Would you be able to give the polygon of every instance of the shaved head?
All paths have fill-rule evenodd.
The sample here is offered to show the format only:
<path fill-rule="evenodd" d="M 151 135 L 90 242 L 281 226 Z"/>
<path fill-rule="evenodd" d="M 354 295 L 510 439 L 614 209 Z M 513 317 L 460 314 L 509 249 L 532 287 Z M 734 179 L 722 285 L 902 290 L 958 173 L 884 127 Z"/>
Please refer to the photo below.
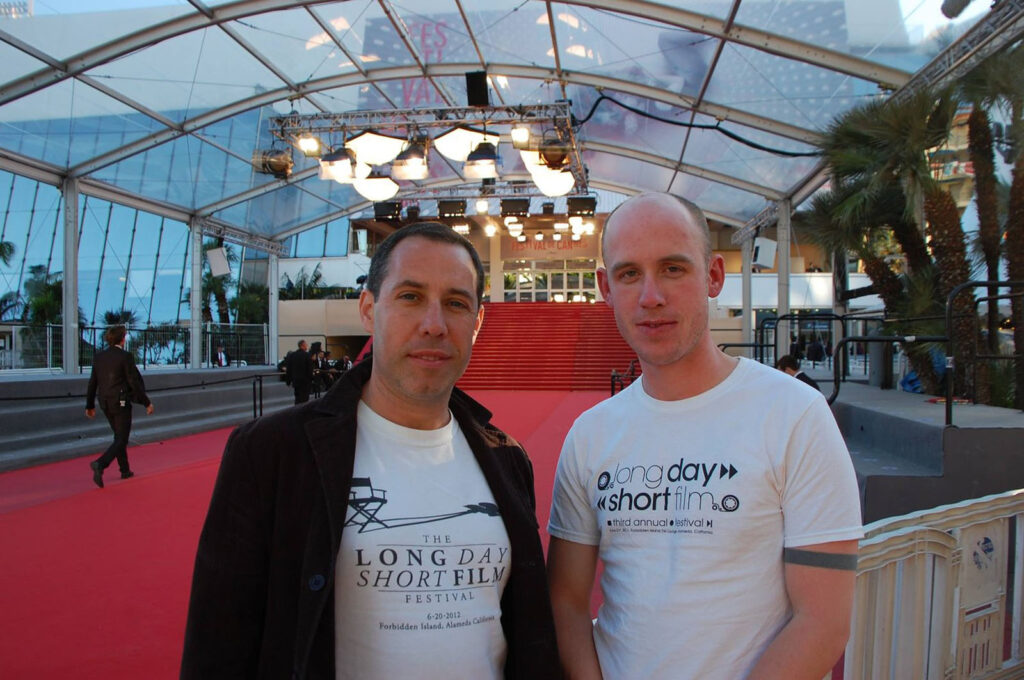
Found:
<path fill-rule="evenodd" d="M 631 217 L 634 209 L 646 206 L 655 206 L 672 210 L 677 210 L 683 215 L 685 220 L 696 227 L 703 236 L 705 258 L 706 262 L 710 262 L 712 251 L 708 222 L 702 210 L 695 204 L 687 199 L 671 194 L 665 193 L 647 192 L 629 198 L 614 209 L 609 215 L 605 222 L 601 237 L 601 246 L 602 260 L 605 256 L 606 234 L 620 221 Z"/>

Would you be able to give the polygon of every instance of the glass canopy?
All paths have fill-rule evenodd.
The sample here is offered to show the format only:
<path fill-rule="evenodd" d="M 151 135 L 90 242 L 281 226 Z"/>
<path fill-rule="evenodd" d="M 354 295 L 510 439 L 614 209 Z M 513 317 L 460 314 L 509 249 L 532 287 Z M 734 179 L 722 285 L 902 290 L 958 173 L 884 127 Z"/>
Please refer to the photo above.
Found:
<path fill-rule="evenodd" d="M 809 195 L 822 169 L 811 144 L 835 115 L 864 100 L 900 89 L 944 48 L 988 16 L 993 3 L 976 0 L 954 21 L 940 14 L 941 0 L 680 0 L 676 2 L 601 0 L 561 3 L 514 0 L 355 0 L 343 1 L 25 0 L 0 7 L 0 169 L 55 185 L 68 176 L 78 177 L 82 194 L 131 196 L 136 207 L 170 219 L 201 218 L 262 238 L 280 241 L 370 207 L 354 189 L 318 178 L 315 161 L 300 157 L 287 180 L 256 172 L 250 162 L 253 151 L 274 146 L 267 119 L 284 114 L 461 106 L 467 103 L 465 72 L 487 71 L 491 103 L 511 106 L 571 100 L 580 151 L 593 188 L 625 195 L 644 190 L 671 191 L 695 201 L 723 224 L 742 227 L 772 201 Z M 463 177 L 461 165 L 433 155 L 427 180 L 401 181 L 398 199 L 416 197 L 433 188 L 480 184 Z M 503 174 L 528 177 L 508 139 L 499 145 Z"/>

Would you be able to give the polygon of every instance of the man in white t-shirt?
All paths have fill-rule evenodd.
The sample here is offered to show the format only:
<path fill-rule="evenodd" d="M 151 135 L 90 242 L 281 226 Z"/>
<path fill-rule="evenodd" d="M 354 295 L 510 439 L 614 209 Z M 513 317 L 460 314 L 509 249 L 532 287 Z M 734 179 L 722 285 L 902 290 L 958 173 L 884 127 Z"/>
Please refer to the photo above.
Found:
<path fill-rule="evenodd" d="M 627 389 L 578 417 L 566 439 L 557 470 L 550 520 L 549 581 L 563 668 L 571 678 L 669 678 L 687 680 L 820 680 L 840 657 L 849 633 L 858 539 L 862 536 L 858 492 L 850 458 L 824 398 L 806 386 L 754 361 L 727 356 L 716 347 L 709 330 L 708 298 L 719 295 L 725 280 L 723 257 L 712 254 L 706 220 L 696 206 L 668 194 L 644 194 L 627 200 L 608 217 L 602 237 L 603 265 L 597 276 L 604 299 L 613 307 L 619 331 L 639 356 L 643 375 Z M 604 601 L 593 624 L 589 604 L 598 558 L 603 564 L 601 583 Z"/>
<path fill-rule="evenodd" d="M 362 324 L 373 336 L 373 354 L 343 375 L 321 399 L 260 419 L 235 431 L 229 440 L 198 549 L 181 672 L 182 678 L 492 678 L 555 678 L 560 674 L 542 550 L 536 523 L 532 468 L 519 444 L 489 423 L 490 413 L 453 386 L 465 369 L 483 318 L 483 267 L 473 245 L 441 223 L 420 223 L 399 229 L 378 246 L 358 305 Z"/>

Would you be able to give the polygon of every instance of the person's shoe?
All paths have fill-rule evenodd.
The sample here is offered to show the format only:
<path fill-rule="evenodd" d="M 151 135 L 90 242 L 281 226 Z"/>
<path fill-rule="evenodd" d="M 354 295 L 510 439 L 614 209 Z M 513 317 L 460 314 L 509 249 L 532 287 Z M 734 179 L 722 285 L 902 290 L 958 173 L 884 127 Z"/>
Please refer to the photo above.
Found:
<path fill-rule="evenodd" d="M 132 471 L 127 471 L 129 472 L 125 472 L 121 473 L 121 480 L 128 479 L 135 476 L 135 473 Z"/>
<path fill-rule="evenodd" d="M 90 467 L 93 472 L 93 480 L 96 485 L 100 488 L 104 488 L 103 475 L 103 471 L 97 460 L 90 463 Z"/>

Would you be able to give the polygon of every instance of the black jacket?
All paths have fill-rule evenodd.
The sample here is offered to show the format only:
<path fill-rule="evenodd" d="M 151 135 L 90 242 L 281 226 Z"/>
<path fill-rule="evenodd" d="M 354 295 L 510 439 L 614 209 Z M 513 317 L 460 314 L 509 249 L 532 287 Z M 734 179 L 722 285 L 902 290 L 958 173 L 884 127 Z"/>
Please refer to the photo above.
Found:
<path fill-rule="evenodd" d="M 101 404 L 117 402 L 123 390 L 127 396 L 127 400 L 147 406 L 151 403 L 145 392 L 144 383 L 132 355 L 116 345 L 100 351 L 95 354 L 87 392 L 87 409 L 95 409 L 97 394 Z"/>
<path fill-rule="evenodd" d="M 301 349 L 296 349 L 286 358 L 287 364 L 287 375 L 292 384 L 301 386 L 306 385 L 311 385 L 313 376 L 313 363 L 308 352 Z"/>
<path fill-rule="evenodd" d="M 334 621 L 333 582 L 352 478 L 356 432 L 355 410 L 372 368 L 369 360 L 348 371 L 323 398 L 256 420 L 235 430 L 228 441 L 197 553 L 180 678 L 303 678 L 335 680 L 335 648 Z M 493 493 L 511 543 L 511 573 L 501 600 L 503 630 L 509 646 L 504 677 L 529 679 L 561 676 L 535 509 L 532 466 L 518 443 L 488 423 L 490 413 L 456 389 L 449 404 Z"/>

